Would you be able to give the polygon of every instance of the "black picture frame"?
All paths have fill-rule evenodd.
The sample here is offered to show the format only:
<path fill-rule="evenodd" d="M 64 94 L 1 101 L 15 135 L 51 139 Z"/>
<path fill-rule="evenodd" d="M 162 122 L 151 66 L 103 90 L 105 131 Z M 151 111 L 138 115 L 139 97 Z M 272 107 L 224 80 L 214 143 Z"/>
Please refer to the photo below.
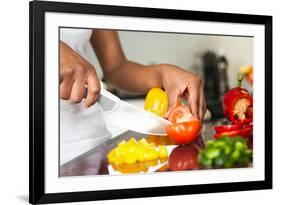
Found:
<path fill-rule="evenodd" d="M 272 189 L 272 16 L 239 14 L 178 10 L 113 6 L 86 4 L 38 1 L 34 1 L 29 4 L 30 19 L 29 19 L 30 65 L 29 77 L 30 77 L 29 87 L 30 95 L 29 119 L 30 125 L 29 130 L 30 134 L 29 151 L 29 202 L 35 204 L 82 201 L 102 200 L 128 198 L 147 197 L 207 193 L 251 190 Z M 117 16 L 144 17 L 168 19 L 196 20 L 200 21 L 254 24 L 265 25 L 265 134 L 265 180 L 261 181 L 254 181 L 230 183 L 206 184 L 147 188 L 126 189 L 116 190 L 61 193 L 45 193 L 45 165 L 44 156 L 45 152 L 44 141 L 45 106 L 44 55 L 44 21 L 46 12 L 60 12 L 104 15 Z"/>

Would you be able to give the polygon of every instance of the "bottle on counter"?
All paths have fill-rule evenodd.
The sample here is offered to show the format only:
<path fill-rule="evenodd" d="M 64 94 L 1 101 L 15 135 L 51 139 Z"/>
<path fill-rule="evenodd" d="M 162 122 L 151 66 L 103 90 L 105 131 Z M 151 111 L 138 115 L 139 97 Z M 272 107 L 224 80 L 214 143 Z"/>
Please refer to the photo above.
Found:
<path fill-rule="evenodd" d="M 224 51 L 219 51 L 218 54 L 213 51 L 207 51 L 203 54 L 202 58 L 203 64 L 203 70 L 205 82 L 205 95 L 207 103 L 207 106 L 210 110 L 213 118 L 220 118 L 224 116 L 223 113 L 222 109 L 221 100 L 223 96 L 227 91 L 229 88 L 228 83 L 228 79 L 227 75 L 228 71 L 228 62 L 226 57 L 223 52 Z"/>
<path fill-rule="evenodd" d="M 219 78 L 219 91 L 220 99 L 222 99 L 223 95 L 229 90 L 228 79 L 227 75 L 228 71 L 228 62 L 223 50 L 219 50 L 217 59 L 217 63 Z"/>

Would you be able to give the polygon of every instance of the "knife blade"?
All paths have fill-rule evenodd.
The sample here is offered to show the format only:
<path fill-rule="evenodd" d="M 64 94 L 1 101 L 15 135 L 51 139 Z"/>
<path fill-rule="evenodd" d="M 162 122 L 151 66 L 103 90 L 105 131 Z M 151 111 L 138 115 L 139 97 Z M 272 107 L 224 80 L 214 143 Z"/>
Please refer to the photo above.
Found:
<path fill-rule="evenodd" d="M 140 108 L 121 100 L 121 99 L 109 92 L 101 88 L 100 97 L 98 101 L 104 111 L 105 122 L 107 122 L 126 129 L 145 134 L 150 135 L 158 135 L 162 136 L 167 135 L 164 127 L 172 123 L 168 121 L 168 120 L 146 111 Z"/>

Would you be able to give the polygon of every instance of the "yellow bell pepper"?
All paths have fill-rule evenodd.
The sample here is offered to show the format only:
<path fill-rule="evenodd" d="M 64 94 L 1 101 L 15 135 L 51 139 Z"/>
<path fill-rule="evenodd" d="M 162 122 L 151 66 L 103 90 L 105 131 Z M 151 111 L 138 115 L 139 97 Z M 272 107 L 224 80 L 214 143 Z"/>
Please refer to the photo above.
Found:
<path fill-rule="evenodd" d="M 167 112 L 168 106 L 168 98 L 167 93 L 160 88 L 154 88 L 150 89 L 146 96 L 145 102 L 144 109 L 150 112 L 160 116 L 165 116 L 163 115 Z"/>
<path fill-rule="evenodd" d="M 159 158 L 167 158 L 168 156 L 168 151 L 166 147 L 164 146 L 159 146 L 158 149 Z"/>

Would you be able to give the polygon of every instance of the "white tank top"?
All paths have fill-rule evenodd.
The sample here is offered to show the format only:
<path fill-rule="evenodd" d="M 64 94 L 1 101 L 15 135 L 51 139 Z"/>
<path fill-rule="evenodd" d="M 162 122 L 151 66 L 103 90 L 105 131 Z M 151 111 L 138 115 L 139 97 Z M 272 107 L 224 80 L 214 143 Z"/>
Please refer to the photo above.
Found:
<path fill-rule="evenodd" d="M 86 29 L 75 29 L 65 28 L 61 28 L 60 31 L 60 40 L 61 40 L 68 44 L 73 49 L 81 54 L 85 51 L 85 47 L 87 43 L 89 43 L 90 38 L 92 33 L 92 30 Z"/>
<path fill-rule="evenodd" d="M 96 103 L 87 109 L 84 108 L 81 103 L 77 104 L 70 104 L 64 100 L 60 100 L 60 165 L 64 164 L 70 160 L 86 152 L 105 141 L 111 136 L 107 129 L 104 120 L 101 106 L 97 103 Z M 67 44 L 80 55 L 88 61 L 91 62 L 89 58 L 90 54 L 87 54 L 87 50 L 89 50 L 90 43 L 89 41 L 93 30 L 85 29 L 68 29 L 64 28 L 60 30 L 60 40 L 65 42 Z M 100 79 L 102 75 L 102 70 L 96 70 L 97 73 Z"/>

